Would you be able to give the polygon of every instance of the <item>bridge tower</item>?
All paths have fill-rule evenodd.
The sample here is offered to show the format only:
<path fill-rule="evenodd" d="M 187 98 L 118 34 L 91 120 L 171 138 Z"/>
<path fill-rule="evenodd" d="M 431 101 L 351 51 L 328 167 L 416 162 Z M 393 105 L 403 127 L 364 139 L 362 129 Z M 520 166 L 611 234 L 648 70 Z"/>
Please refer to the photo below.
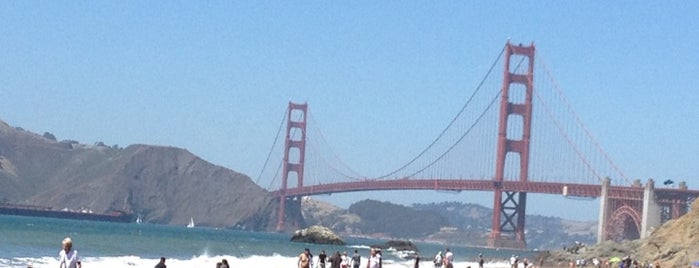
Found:
<path fill-rule="evenodd" d="M 283 231 L 286 214 L 285 211 L 287 198 L 286 193 L 288 188 L 289 173 L 295 172 L 297 180 L 296 187 L 303 187 L 303 175 L 305 155 L 306 135 L 307 111 L 307 103 L 300 104 L 289 102 L 287 113 L 287 123 L 283 163 L 282 178 L 282 184 L 279 197 L 280 202 L 278 212 L 276 231 Z M 293 133 L 300 132 L 298 139 L 294 139 Z M 300 200 L 295 201 L 300 203 Z"/>
<path fill-rule="evenodd" d="M 506 163 L 516 163 L 516 159 L 508 162 L 506 157 L 517 156 L 509 153 L 518 153 L 519 166 L 507 166 L 511 169 L 519 169 L 519 181 L 524 182 L 528 181 L 529 153 L 532 116 L 532 103 L 533 81 L 535 47 L 533 43 L 529 46 L 513 45 L 508 41 L 505 48 L 504 71 L 500 107 L 499 126 L 494 184 L 494 204 L 491 235 L 489 239 L 489 247 L 526 248 L 526 243 L 524 231 L 525 222 L 526 192 L 508 192 L 502 190 L 503 182 L 507 180 L 517 180 L 512 178 L 505 178 Z M 511 137 L 507 134 L 521 133 L 521 137 Z M 522 60 L 510 62 L 513 55 Z M 513 129 L 517 125 L 523 126 L 521 130 Z M 520 70 L 520 66 L 527 67 L 526 72 Z M 520 90 L 523 86 L 524 92 L 512 92 Z M 513 120 L 521 120 L 519 125 Z M 512 95 L 521 97 L 511 99 Z M 526 65 L 520 65 L 526 60 Z M 511 173 L 515 174 L 516 170 Z"/>

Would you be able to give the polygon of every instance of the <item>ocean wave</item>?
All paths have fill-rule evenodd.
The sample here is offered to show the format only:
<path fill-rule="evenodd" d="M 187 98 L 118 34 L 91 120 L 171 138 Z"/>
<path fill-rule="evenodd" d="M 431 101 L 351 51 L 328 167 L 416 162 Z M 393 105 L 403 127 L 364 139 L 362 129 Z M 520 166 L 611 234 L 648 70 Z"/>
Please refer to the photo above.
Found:
<path fill-rule="evenodd" d="M 252 256 L 239 258 L 239 257 L 226 255 L 220 256 L 209 256 L 201 255 L 186 259 L 167 259 L 166 264 L 168 268 L 216 268 L 216 263 L 224 259 L 228 261 L 231 267 L 256 267 L 273 268 L 296 267 L 298 258 L 278 255 L 268 256 Z M 105 267 L 109 268 L 114 267 L 152 267 L 158 263 L 159 259 L 143 258 L 136 256 L 122 256 L 118 257 L 90 257 L 82 259 L 83 267 Z M 4 259 L 0 258 L 0 267 L 13 267 L 54 268 L 59 266 L 57 257 L 42 257 L 40 258 L 18 258 Z M 415 261 L 411 260 L 403 261 L 386 261 L 383 265 L 384 268 L 400 268 L 413 267 Z M 502 262 L 489 262 L 484 265 L 488 268 L 505 268 L 510 266 L 506 263 Z M 477 267 L 477 263 L 473 262 L 455 262 L 454 267 L 464 268 L 469 266 L 473 268 Z M 432 260 L 420 261 L 420 267 L 427 268 L 433 267 Z M 367 267 L 363 258 L 360 267 Z M 317 257 L 315 261 L 317 265 Z M 314 268 L 318 266 L 314 264 Z"/>

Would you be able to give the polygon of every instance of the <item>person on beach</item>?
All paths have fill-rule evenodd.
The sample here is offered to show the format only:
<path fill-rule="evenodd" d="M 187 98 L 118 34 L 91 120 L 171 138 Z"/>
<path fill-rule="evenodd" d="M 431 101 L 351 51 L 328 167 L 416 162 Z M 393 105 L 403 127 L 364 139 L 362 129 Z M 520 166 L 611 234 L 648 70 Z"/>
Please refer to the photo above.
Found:
<path fill-rule="evenodd" d="M 229 265 L 227 259 L 222 259 L 220 268 L 229 268 Z"/>
<path fill-rule="evenodd" d="M 439 268 L 441 267 L 443 263 L 442 253 L 440 250 L 435 256 L 433 261 L 435 268 Z"/>
<path fill-rule="evenodd" d="M 331 268 L 340 268 L 341 262 L 342 264 L 342 258 L 339 251 L 336 251 L 330 258 L 330 260 Z"/>
<path fill-rule="evenodd" d="M 352 258 L 351 257 L 352 268 L 359 268 L 361 260 L 361 256 L 358 254 L 358 250 L 356 249 L 355 248 Z"/>
<path fill-rule="evenodd" d="M 418 256 L 416 256 L 414 263 L 414 268 L 419 268 L 420 257 Z"/>
<path fill-rule="evenodd" d="M 372 248 L 370 251 L 370 256 L 367 263 L 367 268 L 381 268 L 381 260 L 376 250 Z"/>
<path fill-rule="evenodd" d="M 341 258 L 341 268 L 348 268 L 349 264 L 349 260 L 350 260 L 348 256 L 347 257 L 347 252 L 343 252 Z"/>
<path fill-rule="evenodd" d="M 310 257 L 310 249 L 306 248 L 303 253 L 302 252 L 299 256 L 298 263 L 298 268 L 310 268 L 310 262 L 311 264 Z"/>
<path fill-rule="evenodd" d="M 324 250 L 321 250 L 320 254 L 318 256 L 319 258 L 319 262 L 320 268 L 325 268 L 326 266 L 326 262 L 327 256 Z"/>
<path fill-rule="evenodd" d="M 479 268 L 483 268 L 484 266 L 483 267 L 484 263 L 484 259 L 482 254 L 479 254 L 479 260 L 478 265 L 479 263 Z"/>
<path fill-rule="evenodd" d="M 66 237 L 62 242 L 62 249 L 59 253 L 59 268 L 81 268 L 81 264 L 77 250 L 72 248 L 72 241 L 70 237 Z"/>
<path fill-rule="evenodd" d="M 446 248 L 446 252 L 444 258 L 444 264 L 446 268 L 453 268 L 453 259 L 454 257 L 452 252 L 451 252 L 449 248 Z"/>
<path fill-rule="evenodd" d="M 155 268 L 166 268 L 165 261 L 166 260 L 165 257 L 160 257 L 160 259 L 158 263 L 153 267 Z"/>

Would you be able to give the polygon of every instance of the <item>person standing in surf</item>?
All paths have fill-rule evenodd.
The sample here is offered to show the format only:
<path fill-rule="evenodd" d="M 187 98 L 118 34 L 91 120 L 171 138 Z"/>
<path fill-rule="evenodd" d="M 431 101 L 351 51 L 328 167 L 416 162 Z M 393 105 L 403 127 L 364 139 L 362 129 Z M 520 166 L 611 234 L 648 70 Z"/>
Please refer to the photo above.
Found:
<path fill-rule="evenodd" d="M 361 256 L 358 254 L 358 250 L 356 249 L 355 248 L 352 258 L 351 257 L 352 268 L 359 268 L 361 260 Z"/>
<path fill-rule="evenodd" d="M 382 264 L 380 255 L 378 255 L 376 249 L 371 248 L 373 249 L 370 250 L 370 255 L 368 259 L 367 266 L 367 268 L 381 268 Z"/>
<path fill-rule="evenodd" d="M 320 254 L 318 255 L 319 259 L 319 266 L 321 268 L 326 268 L 326 262 L 327 256 L 324 250 L 321 250 Z"/>
<path fill-rule="evenodd" d="M 433 260 L 434 266 L 436 268 L 441 268 L 443 263 L 443 260 L 442 253 L 440 250 L 435 256 Z"/>
<path fill-rule="evenodd" d="M 446 252 L 444 258 L 444 264 L 445 268 L 453 268 L 453 258 L 454 258 L 453 254 L 448 247 L 447 249 L 446 247 Z"/>
<path fill-rule="evenodd" d="M 299 256 L 298 264 L 298 268 L 310 268 L 310 262 L 311 264 L 310 257 L 310 249 L 306 248 L 303 253 L 302 252 Z"/>
<path fill-rule="evenodd" d="M 161 257 L 159 263 L 154 266 L 154 268 L 166 268 L 166 266 L 165 262 L 166 258 L 165 257 Z"/>
<path fill-rule="evenodd" d="M 63 249 L 59 252 L 59 268 L 81 268 L 81 264 L 77 250 L 72 248 L 72 241 L 70 237 L 66 237 L 62 242 Z"/>

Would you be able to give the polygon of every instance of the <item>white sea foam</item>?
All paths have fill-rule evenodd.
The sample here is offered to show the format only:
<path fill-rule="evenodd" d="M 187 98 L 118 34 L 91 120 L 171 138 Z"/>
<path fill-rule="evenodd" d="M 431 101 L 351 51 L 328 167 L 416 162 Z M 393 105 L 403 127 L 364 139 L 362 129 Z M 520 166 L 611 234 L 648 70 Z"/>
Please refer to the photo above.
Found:
<path fill-rule="evenodd" d="M 297 267 L 298 258 L 278 255 L 271 256 L 253 256 L 241 258 L 233 256 L 196 256 L 189 259 L 167 259 L 166 264 L 168 268 L 216 268 L 216 263 L 224 259 L 228 261 L 231 267 L 251 267 L 274 268 Z M 126 267 L 140 267 L 149 268 L 158 263 L 159 259 L 142 258 L 137 256 L 123 256 L 119 257 L 114 257 L 82 258 L 83 267 L 105 267 L 109 268 Z M 59 266 L 58 259 L 50 257 L 44 257 L 42 258 L 24 258 L 0 259 L 0 267 L 15 267 L 54 268 Z M 412 268 L 414 264 L 414 260 L 406 260 L 404 261 L 387 261 L 383 263 L 383 268 Z M 454 268 L 478 267 L 477 262 L 455 262 Z M 510 266 L 506 263 L 502 262 L 490 262 L 485 264 L 486 268 L 505 268 Z M 421 261 L 419 266 L 425 268 L 433 268 L 432 261 Z M 367 267 L 363 258 L 360 267 Z M 315 262 L 314 268 L 317 267 L 317 258 Z"/>

